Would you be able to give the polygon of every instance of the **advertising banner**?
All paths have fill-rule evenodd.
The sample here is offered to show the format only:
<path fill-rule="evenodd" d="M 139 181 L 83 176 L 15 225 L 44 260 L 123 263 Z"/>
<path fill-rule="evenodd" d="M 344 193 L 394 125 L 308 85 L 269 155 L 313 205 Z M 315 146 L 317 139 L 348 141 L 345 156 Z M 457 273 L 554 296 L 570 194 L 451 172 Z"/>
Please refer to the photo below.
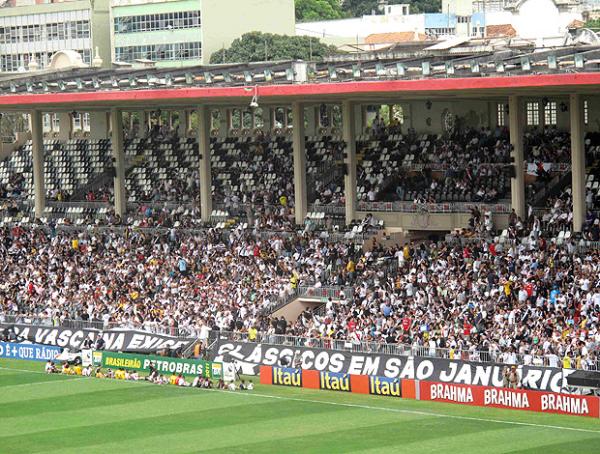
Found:
<path fill-rule="evenodd" d="M 151 364 L 160 373 L 165 375 L 176 374 L 182 374 L 188 376 L 202 375 L 204 377 L 214 379 L 219 379 L 223 377 L 223 364 L 199 360 L 164 357 L 107 352 L 102 353 L 102 366 L 106 368 L 117 369 L 122 368 L 128 370 L 135 370 L 149 372 Z"/>
<path fill-rule="evenodd" d="M 0 358 L 6 358 L 28 360 L 43 361 L 54 360 L 61 352 L 61 348 L 34 344 L 0 342 Z"/>
<path fill-rule="evenodd" d="M 72 329 L 64 327 L 49 327 L 14 324 L 15 325 L 6 325 L 2 327 L 12 329 L 19 338 L 34 343 L 68 348 L 72 351 L 81 349 L 84 341 L 89 338 L 94 344 L 100 336 L 105 342 L 105 350 L 150 353 L 167 349 L 173 350 L 189 346 L 195 339 L 185 339 L 159 334 L 154 334 L 142 331 L 117 329 L 101 331 L 96 329 Z"/>
<path fill-rule="evenodd" d="M 582 416 L 600 417 L 599 398 L 594 396 L 584 396 L 519 389 L 514 389 L 477 386 L 421 381 L 419 384 L 420 400 L 445 402 L 476 406 L 526 410 L 547 413 L 553 413 Z"/>
<path fill-rule="evenodd" d="M 258 375 L 260 366 L 290 367 L 298 369 L 310 369 L 322 372 L 383 377 L 393 379 L 413 379 L 437 382 L 499 387 L 503 386 L 503 372 L 508 365 L 496 363 L 483 363 L 437 358 L 430 358 L 414 356 L 395 356 L 377 353 L 365 353 L 328 350 L 305 347 L 292 347 L 281 345 L 261 344 L 223 340 L 216 343 L 213 352 L 213 360 L 224 362 L 234 362 L 242 373 L 250 375 Z M 520 387 L 546 391 L 569 393 L 575 391 L 567 386 L 567 377 L 575 370 L 533 366 L 518 366 L 517 371 L 520 381 Z"/>
<path fill-rule="evenodd" d="M 260 366 L 260 384 L 298 387 L 343 392 L 378 395 L 380 396 L 416 398 L 414 380 L 404 380 L 373 376 L 355 375 L 321 371 L 281 367 Z"/>

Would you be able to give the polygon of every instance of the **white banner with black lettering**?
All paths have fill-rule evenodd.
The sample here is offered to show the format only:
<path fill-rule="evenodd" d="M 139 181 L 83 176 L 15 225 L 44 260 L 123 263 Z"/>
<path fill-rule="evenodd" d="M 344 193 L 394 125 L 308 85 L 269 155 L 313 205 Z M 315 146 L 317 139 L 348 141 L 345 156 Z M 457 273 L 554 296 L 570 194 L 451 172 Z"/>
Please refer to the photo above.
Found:
<path fill-rule="evenodd" d="M 50 327 L 16 324 L 2 326 L 6 336 L 11 336 L 13 342 L 28 341 L 39 344 L 56 346 L 75 350 L 79 350 L 84 347 L 84 342 L 87 338 L 93 345 L 101 337 L 105 344 L 103 350 L 115 351 L 148 353 L 163 350 L 173 350 L 188 347 L 195 339 L 178 338 L 173 336 L 149 333 L 144 331 L 114 329 L 101 331 L 96 329 L 72 329 L 65 327 Z"/>
<path fill-rule="evenodd" d="M 215 361 L 234 362 L 239 373 L 257 375 L 259 365 L 303 368 L 338 373 L 379 376 L 393 378 L 426 380 L 436 382 L 503 387 L 503 373 L 508 365 L 496 363 L 480 363 L 438 358 L 430 358 L 407 356 L 396 356 L 374 353 L 365 353 L 327 350 L 305 347 L 296 347 L 280 345 L 261 344 L 220 340 L 215 343 L 211 358 Z M 528 389 L 558 392 L 573 392 L 568 388 L 566 378 L 575 371 L 556 368 L 529 366 L 518 366 L 519 386 Z"/>

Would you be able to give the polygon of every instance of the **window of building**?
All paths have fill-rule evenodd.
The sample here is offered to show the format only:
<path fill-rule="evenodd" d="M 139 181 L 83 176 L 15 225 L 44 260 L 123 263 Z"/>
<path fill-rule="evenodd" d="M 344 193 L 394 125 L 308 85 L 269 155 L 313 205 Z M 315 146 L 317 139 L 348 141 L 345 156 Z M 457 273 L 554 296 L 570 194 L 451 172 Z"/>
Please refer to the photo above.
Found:
<path fill-rule="evenodd" d="M 232 109 L 230 112 L 230 129 L 241 129 L 242 121 L 242 114 L 240 109 Z"/>
<path fill-rule="evenodd" d="M 73 122 L 73 130 L 76 131 L 80 131 L 82 128 L 82 114 L 80 114 L 78 113 L 77 115 L 73 116 L 72 120 Z"/>
<path fill-rule="evenodd" d="M 243 112 L 242 121 L 242 128 L 245 129 L 252 129 L 253 127 L 253 116 L 251 110 L 247 110 Z"/>
<path fill-rule="evenodd" d="M 527 102 L 526 107 L 526 117 L 528 126 L 539 126 L 540 122 L 539 113 L 539 102 Z"/>
<path fill-rule="evenodd" d="M 137 46 L 117 47 L 115 50 L 115 56 L 117 61 L 126 62 L 132 62 L 139 59 L 146 59 L 154 61 L 163 61 L 184 60 L 197 59 L 201 58 L 201 42 L 188 42 L 186 43 L 162 44 L 156 44 Z"/>
<path fill-rule="evenodd" d="M 58 132 L 60 129 L 60 120 L 58 114 L 52 114 L 52 131 L 54 132 Z"/>
<path fill-rule="evenodd" d="M 264 116 L 263 109 L 260 107 L 254 109 L 253 114 L 254 120 L 253 118 L 254 124 L 254 128 L 263 128 L 264 126 Z"/>
<path fill-rule="evenodd" d="M 280 129 L 285 127 L 286 125 L 286 109 L 282 107 L 277 107 L 275 110 L 274 127 Z"/>
<path fill-rule="evenodd" d="M 557 102 L 551 101 L 546 103 L 544 107 L 544 121 L 545 125 L 557 125 Z"/>
<path fill-rule="evenodd" d="M 72 39 L 90 38 L 90 34 L 89 21 L 75 21 L 70 23 L 70 35 Z"/>
<path fill-rule="evenodd" d="M 427 35 L 437 36 L 454 35 L 455 33 L 455 29 L 453 28 L 445 27 L 443 28 L 426 28 L 425 31 Z"/>
<path fill-rule="evenodd" d="M 174 12 L 132 16 L 119 17 L 114 19 L 114 30 L 116 34 L 125 33 L 133 33 L 162 30 L 169 30 L 195 28 L 200 26 L 200 11 L 182 11 L 178 12 Z"/>
<path fill-rule="evenodd" d="M 49 114 L 43 114 L 42 119 L 42 124 L 44 133 L 45 132 L 49 132 L 51 129 L 51 115 Z"/>
<path fill-rule="evenodd" d="M 68 34 L 68 23 L 52 23 L 46 25 L 47 39 L 50 40 L 63 40 L 67 38 Z"/>
<path fill-rule="evenodd" d="M 505 105 L 502 103 L 497 103 L 497 125 L 502 127 L 506 126 L 505 109 Z"/>
<path fill-rule="evenodd" d="M 399 105 L 393 105 L 392 108 L 392 118 L 397 122 L 400 124 L 404 124 L 404 117 L 403 106 Z"/>
<path fill-rule="evenodd" d="M 471 21 L 471 17 L 469 16 L 457 16 L 456 18 L 458 23 L 462 24 L 466 24 L 470 22 Z"/>
<path fill-rule="evenodd" d="M 589 110 L 588 101 L 586 100 L 583 101 L 584 119 L 584 124 L 587 125 L 588 125 L 589 121 Z"/>

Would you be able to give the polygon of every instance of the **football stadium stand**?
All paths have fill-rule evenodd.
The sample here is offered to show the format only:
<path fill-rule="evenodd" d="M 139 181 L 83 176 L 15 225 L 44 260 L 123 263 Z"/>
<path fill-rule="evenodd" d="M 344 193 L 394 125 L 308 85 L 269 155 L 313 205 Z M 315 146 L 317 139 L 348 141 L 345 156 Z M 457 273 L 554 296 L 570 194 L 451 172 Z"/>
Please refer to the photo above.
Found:
<path fill-rule="evenodd" d="M 275 335 L 334 341 L 357 347 L 365 343 L 399 346 L 424 355 L 597 370 L 600 366 L 600 137 L 596 131 L 600 114 L 598 46 L 574 46 L 537 51 L 522 48 L 465 50 L 458 54 L 433 51 L 420 56 L 390 55 L 384 59 L 355 62 L 287 62 L 160 69 L 74 70 L 0 76 L 0 111 L 30 115 L 30 132 L 3 151 L 0 167 L 0 320 L 7 322 L 75 323 L 106 328 L 119 326 L 195 337 L 207 328 L 255 336 Z M 44 136 L 43 113 L 89 112 L 90 136 L 68 139 Z M 180 126 L 162 119 L 158 112 L 179 112 Z M 123 116 L 137 111 L 137 127 Z M 308 304 L 303 296 L 322 295 Z"/>

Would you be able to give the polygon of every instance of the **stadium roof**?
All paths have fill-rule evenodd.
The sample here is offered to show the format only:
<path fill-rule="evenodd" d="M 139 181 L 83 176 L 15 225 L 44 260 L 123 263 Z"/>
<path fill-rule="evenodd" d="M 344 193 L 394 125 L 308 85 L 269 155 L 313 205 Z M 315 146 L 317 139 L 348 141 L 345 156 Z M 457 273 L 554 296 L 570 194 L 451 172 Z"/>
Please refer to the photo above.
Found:
<path fill-rule="evenodd" d="M 38 107 L 70 108 L 74 106 L 100 109 L 109 106 L 133 107 L 150 103 L 163 105 L 224 104 L 244 104 L 257 93 L 263 103 L 285 103 L 293 101 L 319 102 L 349 98 L 360 100 L 395 97 L 400 99 L 424 96 L 458 97 L 481 96 L 505 96 L 509 94 L 587 92 L 600 84 L 600 46 L 567 46 L 538 51 L 510 49 L 452 54 L 421 51 L 409 57 L 391 54 L 386 58 L 366 61 L 314 62 L 291 61 L 201 66 L 181 68 L 123 68 L 103 70 L 84 68 L 59 71 L 0 75 L 0 109 L 5 110 L 23 110 Z"/>

